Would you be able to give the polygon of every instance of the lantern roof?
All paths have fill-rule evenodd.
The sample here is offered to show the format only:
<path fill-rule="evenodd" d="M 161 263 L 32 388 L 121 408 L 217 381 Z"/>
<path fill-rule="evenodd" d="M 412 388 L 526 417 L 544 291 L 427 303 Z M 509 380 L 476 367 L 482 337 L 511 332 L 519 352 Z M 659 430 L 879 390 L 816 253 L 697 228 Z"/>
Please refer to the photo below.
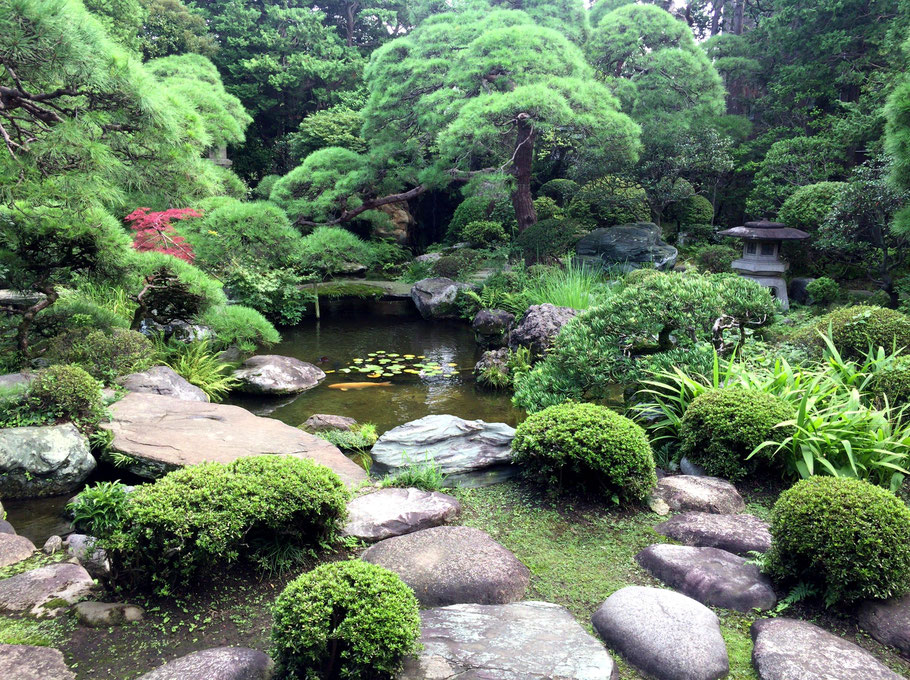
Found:
<path fill-rule="evenodd" d="M 784 223 L 772 222 L 765 219 L 758 221 L 746 222 L 744 226 L 739 226 L 718 232 L 718 235 L 753 240 L 802 240 L 811 236 L 807 232 L 794 228 L 789 227 Z"/>

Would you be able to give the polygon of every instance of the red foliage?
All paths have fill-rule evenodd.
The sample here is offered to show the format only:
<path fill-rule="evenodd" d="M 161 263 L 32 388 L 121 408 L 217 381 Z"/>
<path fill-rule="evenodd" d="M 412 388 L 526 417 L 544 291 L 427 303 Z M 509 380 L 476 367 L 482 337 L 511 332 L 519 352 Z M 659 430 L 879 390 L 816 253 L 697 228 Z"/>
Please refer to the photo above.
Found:
<path fill-rule="evenodd" d="M 173 209 L 157 212 L 150 212 L 150 208 L 140 207 L 124 219 L 135 233 L 133 243 L 135 249 L 142 252 L 153 251 L 171 255 L 189 263 L 194 261 L 195 255 L 190 244 L 183 237 L 178 234 L 170 221 L 203 216 L 192 208 Z"/>

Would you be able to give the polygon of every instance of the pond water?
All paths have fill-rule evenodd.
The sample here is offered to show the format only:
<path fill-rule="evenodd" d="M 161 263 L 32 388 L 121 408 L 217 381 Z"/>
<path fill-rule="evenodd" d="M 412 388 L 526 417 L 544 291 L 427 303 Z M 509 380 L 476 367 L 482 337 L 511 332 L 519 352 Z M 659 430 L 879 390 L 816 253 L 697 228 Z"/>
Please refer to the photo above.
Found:
<path fill-rule="evenodd" d="M 475 384 L 472 369 L 482 352 L 475 343 L 470 327 L 462 322 L 427 322 L 417 315 L 410 300 L 386 302 L 373 302 L 356 305 L 325 305 L 321 322 L 313 320 L 296 327 L 282 329 L 283 342 L 268 352 L 295 357 L 321 367 L 329 375 L 319 386 L 291 399 L 232 397 L 230 402 L 296 426 L 317 412 L 351 417 L 362 423 L 374 423 L 380 433 L 409 421 L 431 414 L 450 414 L 464 418 L 518 424 L 524 412 L 512 407 L 509 393 L 488 391 Z M 363 382 L 389 385 L 341 389 L 332 386 Z"/>

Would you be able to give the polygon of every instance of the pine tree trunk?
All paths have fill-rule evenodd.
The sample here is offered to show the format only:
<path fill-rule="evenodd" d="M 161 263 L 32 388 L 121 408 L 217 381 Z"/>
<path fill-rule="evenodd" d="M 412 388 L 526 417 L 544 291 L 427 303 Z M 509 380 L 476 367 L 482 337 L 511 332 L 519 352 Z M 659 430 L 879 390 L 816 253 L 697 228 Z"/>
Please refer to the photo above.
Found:
<path fill-rule="evenodd" d="M 516 147 L 514 152 L 513 173 L 516 181 L 514 190 L 512 194 L 512 201 L 518 226 L 519 233 L 537 222 L 537 218 L 530 186 L 531 179 L 535 136 L 535 132 L 527 114 L 520 114 L 518 118 L 516 142 Z"/>
<path fill-rule="evenodd" d="M 734 9 L 732 23 L 732 34 L 741 35 L 743 31 L 745 0 L 735 0 L 734 5 Z"/>
<path fill-rule="evenodd" d="M 721 22 L 724 4 L 725 4 L 725 0 L 715 0 L 714 3 L 712 20 L 711 31 L 712 36 L 716 35 L 720 32 L 722 24 Z"/>

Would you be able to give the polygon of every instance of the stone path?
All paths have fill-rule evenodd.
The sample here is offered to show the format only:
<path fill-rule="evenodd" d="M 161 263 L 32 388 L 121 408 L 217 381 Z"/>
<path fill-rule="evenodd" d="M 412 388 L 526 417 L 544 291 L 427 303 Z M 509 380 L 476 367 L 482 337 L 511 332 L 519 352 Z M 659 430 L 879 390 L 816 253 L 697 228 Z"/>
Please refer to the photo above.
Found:
<path fill-rule="evenodd" d="M 512 553 L 479 529 L 457 526 L 441 526 L 384 540 L 367 549 L 362 556 L 363 560 L 383 566 L 397 573 L 407 585 L 411 587 L 422 605 L 428 607 L 466 603 L 489 604 L 504 604 L 522 599 L 529 583 L 531 573 Z"/>
<path fill-rule="evenodd" d="M 771 537 L 768 523 L 750 514 L 740 514 L 726 515 L 703 512 L 685 512 L 655 526 L 656 532 L 681 543 L 692 546 L 717 548 L 744 556 L 752 552 L 763 553 L 770 549 Z"/>
<path fill-rule="evenodd" d="M 413 488 L 386 488 L 358 497 L 348 503 L 348 518 L 343 533 L 366 541 L 377 541 L 430 528 L 444 524 L 456 518 L 460 512 L 461 506 L 458 500 L 447 494 L 436 492 L 429 492 Z"/>
<path fill-rule="evenodd" d="M 416 659 L 409 659 L 397 680 L 553 680 L 611 680 L 616 672 L 615 664 L 603 645 L 584 630 L 567 609 L 554 604 L 530 601 L 503 605 L 463 604 L 421 611 L 421 643 L 424 647 Z"/>
<path fill-rule="evenodd" d="M 718 618 L 710 609 L 692 599 L 674 591 L 636 586 L 630 586 L 613 593 L 593 615 L 592 622 L 595 629 L 611 648 L 619 652 L 626 660 L 645 674 L 658 680 L 719 680 L 729 673 L 729 665 L 727 651 L 720 630 Z"/>
<path fill-rule="evenodd" d="M 657 544 L 643 550 L 635 557 L 639 564 L 657 578 L 673 588 L 706 605 L 746 612 L 756 609 L 767 610 L 775 606 L 777 598 L 769 579 L 761 573 L 756 565 L 747 563 L 745 559 L 726 551 L 715 548 Z"/>
<path fill-rule="evenodd" d="M 695 511 L 719 514 L 735 514 L 745 511 L 745 503 L 735 487 L 730 483 L 719 478 L 684 475 L 675 475 L 661 478 L 652 496 L 656 499 L 665 502 L 670 510 L 680 512 Z"/>
<path fill-rule="evenodd" d="M 111 406 L 112 421 L 101 425 L 114 433 L 111 449 L 136 459 L 127 468 L 138 475 L 153 478 L 177 467 L 208 461 L 227 463 L 245 456 L 268 454 L 282 454 L 306 458 L 331 468 L 349 485 L 354 486 L 368 480 L 363 469 L 326 441 L 274 419 L 256 416 L 244 409 L 236 406 L 187 401 L 151 394 L 131 393 Z"/>

